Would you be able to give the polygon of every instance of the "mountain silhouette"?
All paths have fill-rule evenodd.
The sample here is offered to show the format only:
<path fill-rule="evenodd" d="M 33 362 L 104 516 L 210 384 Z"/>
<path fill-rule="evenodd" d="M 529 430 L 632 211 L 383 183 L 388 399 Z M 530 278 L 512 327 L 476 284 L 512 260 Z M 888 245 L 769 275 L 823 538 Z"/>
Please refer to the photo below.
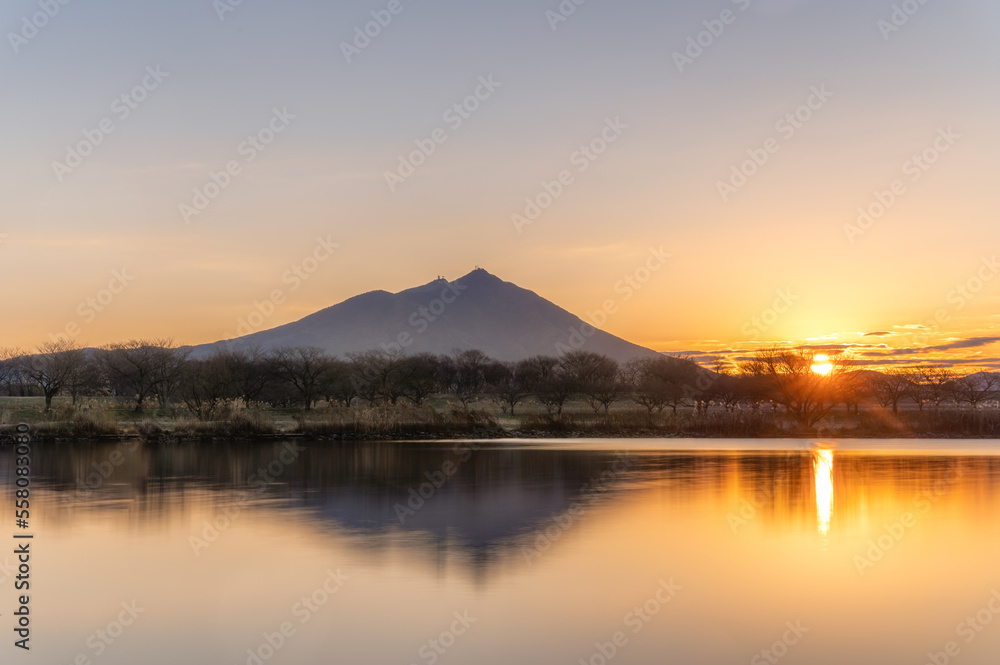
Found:
<path fill-rule="evenodd" d="M 408 354 L 422 353 L 449 354 L 457 350 L 479 349 L 495 359 L 514 361 L 538 355 L 557 356 L 574 349 L 596 352 L 621 361 L 639 357 L 655 357 L 657 352 L 596 329 L 578 317 L 531 291 L 502 280 L 483 269 L 477 269 L 451 283 L 443 278 L 395 294 L 379 290 L 359 295 L 294 322 L 268 330 L 250 333 L 234 339 L 195 347 L 194 355 L 203 356 L 219 348 L 242 348 L 257 347 L 265 351 L 283 347 L 316 346 L 338 356 L 377 349 L 400 350 Z"/>

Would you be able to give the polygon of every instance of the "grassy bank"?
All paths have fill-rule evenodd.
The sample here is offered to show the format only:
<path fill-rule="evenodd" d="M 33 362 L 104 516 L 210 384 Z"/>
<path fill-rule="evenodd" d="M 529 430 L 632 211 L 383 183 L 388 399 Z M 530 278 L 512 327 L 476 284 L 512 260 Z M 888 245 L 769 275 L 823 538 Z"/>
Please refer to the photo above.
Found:
<path fill-rule="evenodd" d="M 699 413 L 689 409 L 655 414 L 624 407 L 597 414 L 583 404 L 570 403 L 561 415 L 550 414 L 538 405 L 529 405 L 512 416 L 487 403 L 462 408 L 444 399 L 431 399 L 423 406 L 363 407 L 324 407 L 311 410 L 270 408 L 261 404 L 252 408 L 232 407 L 211 420 L 199 420 L 182 409 L 149 409 L 140 414 L 107 400 L 93 400 L 74 405 L 66 401 L 57 402 L 49 412 L 43 412 L 43 403 L 38 398 L 0 398 L 0 436 L 9 436 L 17 422 L 30 423 L 33 434 L 44 439 L 86 439 L 136 436 L 148 440 L 195 439 L 247 439 L 292 436 L 335 439 L 376 439 L 622 437 L 717 437 L 738 438 L 826 436 L 831 437 L 1000 438 L 1000 411 L 992 409 L 903 411 L 895 415 L 877 408 L 856 414 L 837 410 L 812 429 L 801 428 L 779 411 L 725 410 L 718 407 Z"/>

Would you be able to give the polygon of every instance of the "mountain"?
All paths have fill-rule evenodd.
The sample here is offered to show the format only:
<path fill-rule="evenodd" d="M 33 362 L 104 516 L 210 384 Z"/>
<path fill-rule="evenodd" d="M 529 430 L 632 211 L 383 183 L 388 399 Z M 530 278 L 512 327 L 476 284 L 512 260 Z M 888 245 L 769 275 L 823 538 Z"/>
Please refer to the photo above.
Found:
<path fill-rule="evenodd" d="M 365 293 L 286 325 L 233 339 L 195 347 L 194 356 L 206 355 L 216 349 L 258 347 L 265 351 L 281 347 L 316 346 L 338 356 L 382 348 L 417 353 L 451 354 L 455 350 L 478 349 L 499 360 L 518 360 L 536 355 L 557 355 L 576 348 L 606 355 L 620 361 L 641 357 L 656 357 L 656 352 L 593 328 L 576 316 L 534 293 L 478 269 L 453 282 L 440 278 L 427 284 L 393 294 L 382 290 Z"/>

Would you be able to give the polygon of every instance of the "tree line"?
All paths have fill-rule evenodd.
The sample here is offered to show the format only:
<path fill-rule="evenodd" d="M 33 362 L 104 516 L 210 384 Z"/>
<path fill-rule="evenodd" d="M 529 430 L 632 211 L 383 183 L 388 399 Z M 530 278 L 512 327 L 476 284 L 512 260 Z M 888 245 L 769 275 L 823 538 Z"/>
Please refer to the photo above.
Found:
<path fill-rule="evenodd" d="M 930 366 L 875 371 L 859 369 L 848 355 L 834 355 L 827 374 L 815 372 L 816 352 L 776 347 L 761 349 L 734 367 L 719 363 L 710 370 L 687 358 L 666 355 L 623 362 L 582 349 L 558 356 L 537 356 L 515 362 L 499 361 L 478 350 L 457 351 L 450 355 L 414 354 L 377 350 L 336 357 L 316 347 L 282 348 L 265 352 L 257 348 L 220 348 L 205 357 L 192 357 L 190 349 L 176 348 L 168 339 L 136 339 L 95 349 L 83 349 L 66 342 L 47 343 L 32 353 L 0 349 L 0 392 L 10 396 L 42 396 L 48 412 L 55 397 L 103 396 L 114 398 L 140 412 L 153 405 L 163 408 L 182 405 L 199 419 L 211 420 L 230 402 L 311 409 L 320 402 L 347 407 L 358 405 L 391 406 L 406 403 L 421 405 L 432 395 L 447 395 L 465 408 L 487 400 L 511 416 L 530 401 L 541 405 L 550 415 L 559 416 L 570 400 L 581 400 L 597 413 L 607 414 L 614 403 L 629 403 L 653 413 L 677 413 L 683 406 L 701 413 L 712 408 L 762 410 L 784 413 L 802 426 L 812 427 L 840 404 L 858 413 L 861 405 L 876 405 L 895 414 L 906 402 L 916 409 L 951 407 L 980 408 L 1000 398 L 1000 377 L 985 371 L 962 373 L 948 367 Z"/>

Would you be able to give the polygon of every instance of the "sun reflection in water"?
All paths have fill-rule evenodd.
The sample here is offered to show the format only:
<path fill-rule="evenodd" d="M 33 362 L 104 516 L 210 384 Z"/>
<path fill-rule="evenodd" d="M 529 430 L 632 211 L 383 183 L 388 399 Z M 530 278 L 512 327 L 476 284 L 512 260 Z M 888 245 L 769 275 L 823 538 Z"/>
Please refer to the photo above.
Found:
<path fill-rule="evenodd" d="M 829 529 L 833 505 L 833 450 L 817 450 L 814 455 L 815 490 L 817 510 L 817 521 L 820 532 L 826 534 Z"/>

